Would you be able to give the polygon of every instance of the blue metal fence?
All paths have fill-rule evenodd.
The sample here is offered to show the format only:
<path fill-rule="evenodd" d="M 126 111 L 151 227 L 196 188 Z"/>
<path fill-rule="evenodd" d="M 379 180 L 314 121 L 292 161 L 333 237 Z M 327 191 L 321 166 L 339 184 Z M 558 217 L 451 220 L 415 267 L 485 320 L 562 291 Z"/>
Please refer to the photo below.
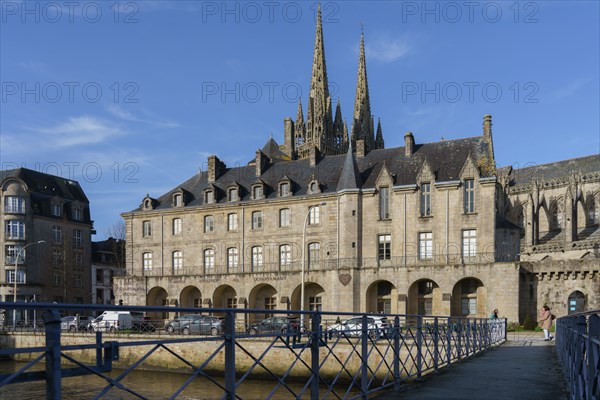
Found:
<path fill-rule="evenodd" d="M 128 387 L 123 379 L 161 352 L 175 358 L 188 369 L 189 378 L 168 397 L 175 398 L 184 392 L 193 380 L 200 377 L 207 379 L 220 390 L 224 399 L 244 398 L 241 384 L 259 374 L 271 378 L 264 385 L 272 385 L 271 390 L 265 390 L 264 398 L 272 398 L 276 393 L 295 398 L 363 398 L 386 389 L 398 389 L 403 382 L 415 379 L 457 361 L 471 356 L 506 340 L 506 319 L 471 319 L 451 317 L 427 317 L 415 315 L 395 315 L 361 314 L 280 310 L 222 309 L 157 307 L 93 306 L 35 303 L 37 314 L 43 316 L 43 323 L 4 325 L 5 336 L 45 335 L 45 347 L 0 347 L 0 356 L 31 358 L 19 371 L 0 376 L 0 390 L 5 385 L 33 380 L 46 380 L 46 398 L 61 399 L 63 378 L 85 374 L 96 375 L 107 383 L 93 398 L 99 398 L 112 390 L 122 390 L 140 399 L 149 395 Z M 110 310 L 176 314 L 197 313 L 218 316 L 222 322 L 218 330 L 204 335 L 184 335 L 168 332 L 161 321 L 151 321 L 146 325 L 152 328 L 145 332 L 133 329 L 76 333 L 88 336 L 88 344 L 72 344 L 69 339 L 75 334 L 61 332 L 60 313 L 87 312 Z M 193 357 L 194 351 L 181 351 L 182 344 L 203 342 L 209 350 L 201 361 Z M 285 317 L 284 324 L 258 330 L 256 321 L 268 316 Z M 128 365 L 119 365 L 121 353 L 131 348 L 137 348 L 137 360 L 128 360 Z M 32 309 L 32 304 L 16 303 L 0 303 L 6 311 Z M 124 370 L 116 378 L 106 374 L 117 365 Z M 31 371 L 33 365 L 45 362 L 42 371 Z M 344 320 L 358 317 L 358 324 L 344 324 Z M 222 365 L 220 372 L 213 369 L 217 358 Z M 298 385 L 298 375 L 302 375 L 303 384 Z"/>
<path fill-rule="evenodd" d="M 600 310 L 574 314 L 557 319 L 556 328 L 556 350 L 568 381 L 570 398 L 574 400 L 600 400 Z"/>

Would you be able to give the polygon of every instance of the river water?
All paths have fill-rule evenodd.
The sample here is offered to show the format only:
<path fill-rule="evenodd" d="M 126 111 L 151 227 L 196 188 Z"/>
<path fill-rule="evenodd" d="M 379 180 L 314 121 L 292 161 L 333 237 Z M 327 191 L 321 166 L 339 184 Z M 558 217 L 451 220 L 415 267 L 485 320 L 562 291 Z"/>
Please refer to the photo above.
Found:
<path fill-rule="evenodd" d="M 144 397 L 150 399 L 168 399 L 188 379 L 189 375 L 181 373 L 146 371 L 133 371 L 122 380 L 123 385 L 133 390 Z M 105 380 L 95 375 L 78 376 L 62 379 L 62 399 L 71 399 L 75 400 L 90 399 L 98 395 L 107 384 Z M 11 384 L 0 388 L 0 400 L 36 400 L 45 398 L 45 381 Z M 206 378 L 195 378 L 176 398 L 193 400 L 204 399 L 220 399 L 223 395 L 223 391 L 217 386 Z M 265 399 L 276 386 L 275 380 L 268 381 L 250 380 L 244 382 L 237 390 L 237 395 L 244 399 Z M 117 388 L 113 388 L 101 399 L 139 399 L 139 397 Z M 24 366 L 24 363 L 9 361 L 0 361 L 0 375 L 13 372 Z M 281 386 L 272 398 L 277 399 L 289 399 L 294 397 L 291 393 Z M 302 382 L 290 383 L 295 393 L 299 392 L 304 385 Z M 114 370 L 106 375 L 115 378 L 124 372 L 120 370 Z M 302 398 L 311 398 L 308 390 Z M 220 383 L 224 383 L 221 378 Z"/>

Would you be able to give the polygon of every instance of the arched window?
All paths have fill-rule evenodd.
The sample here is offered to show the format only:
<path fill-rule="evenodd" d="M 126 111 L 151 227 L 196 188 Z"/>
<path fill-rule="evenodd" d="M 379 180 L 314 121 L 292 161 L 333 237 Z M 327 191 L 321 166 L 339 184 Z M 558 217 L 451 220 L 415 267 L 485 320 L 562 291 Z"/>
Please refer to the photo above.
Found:
<path fill-rule="evenodd" d="M 174 270 L 179 270 L 183 268 L 183 255 L 182 251 L 177 250 L 172 253 L 172 265 Z"/>
<path fill-rule="evenodd" d="M 233 273 L 237 272 L 239 260 L 238 253 L 238 249 L 234 247 L 230 248 L 228 248 L 227 255 L 227 263 L 228 271 L 229 273 Z"/>
<path fill-rule="evenodd" d="M 320 255 L 320 243 L 314 242 L 316 243 L 309 243 L 308 248 L 308 268 L 311 269 L 316 269 L 319 267 Z"/>
<path fill-rule="evenodd" d="M 214 249 L 207 249 L 205 250 L 204 251 L 204 263 L 205 271 L 210 272 L 214 271 L 215 263 L 215 254 Z"/>
<path fill-rule="evenodd" d="M 262 270 L 263 264 L 263 248 L 260 246 L 255 246 L 253 247 L 252 248 L 252 267 L 253 271 L 260 270 Z"/>
<path fill-rule="evenodd" d="M 280 260 L 280 267 L 286 267 L 290 265 L 291 263 L 291 247 L 289 244 L 285 244 L 280 246 L 279 250 Z"/>
<path fill-rule="evenodd" d="M 146 252 L 142 254 L 143 264 L 143 269 L 146 271 L 152 270 L 153 264 L 152 253 L 150 252 Z"/>
<path fill-rule="evenodd" d="M 563 227 L 563 215 L 562 211 L 556 203 L 552 209 L 551 220 L 551 229 L 554 230 L 561 230 Z"/>

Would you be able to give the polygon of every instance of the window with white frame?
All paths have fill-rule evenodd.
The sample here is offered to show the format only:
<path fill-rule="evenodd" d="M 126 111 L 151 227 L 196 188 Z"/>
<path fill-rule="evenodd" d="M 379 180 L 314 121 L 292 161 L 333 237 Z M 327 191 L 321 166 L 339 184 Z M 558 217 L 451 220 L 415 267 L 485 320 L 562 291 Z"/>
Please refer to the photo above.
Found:
<path fill-rule="evenodd" d="M 262 185 L 257 185 L 252 188 L 253 194 L 253 199 L 262 199 L 263 197 L 263 189 Z"/>
<path fill-rule="evenodd" d="M 57 203 L 53 203 L 51 207 L 51 214 L 54 216 L 60 217 L 62 214 L 62 204 Z"/>
<path fill-rule="evenodd" d="M 152 235 L 152 226 L 151 221 L 147 220 L 142 222 L 142 231 L 143 237 L 148 237 Z"/>
<path fill-rule="evenodd" d="M 391 260 L 391 234 L 385 234 L 383 235 L 378 235 L 378 258 L 381 262 L 381 260 Z"/>
<path fill-rule="evenodd" d="M 152 270 L 153 266 L 153 254 L 150 252 L 146 252 L 142 254 L 143 265 L 143 269 L 146 271 L 148 271 Z"/>
<path fill-rule="evenodd" d="M 230 188 L 228 192 L 228 201 L 233 202 L 235 202 L 239 200 L 238 192 L 238 188 Z"/>
<path fill-rule="evenodd" d="M 204 217 L 204 233 L 209 233 L 214 231 L 214 218 L 212 215 L 208 215 Z"/>
<path fill-rule="evenodd" d="M 57 244 L 61 244 L 62 242 L 62 228 L 58 226 L 53 226 L 52 231 L 52 233 L 53 243 Z"/>
<path fill-rule="evenodd" d="M 279 209 L 279 226 L 280 228 L 289 227 L 291 222 L 291 211 L 289 208 Z"/>
<path fill-rule="evenodd" d="M 183 202 L 182 195 L 180 194 L 174 194 L 173 199 L 173 204 L 175 207 L 179 207 L 183 206 Z"/>
<path fill-rule="evenodd" d="M 316 242 L 312 243 L 309 243 L 308 248 L 308 267 L 311 268 L 317 268 L 319 267 L 320 255 L 320 243 Z"/>
<path fill-rule="evenodd" d="M 279 251 L 280 267 L 286 267 L 290 265 L 291 263 L 291 246 L 288 244 L 284 244 L 279 247 Z"/>
<path fill-rule="evenodd" d="M 229 213 L 227 217 L 227 230 L 230 231 L 237 231 L 238 227 L 238 221 L 237 214 L 235 213 Z"/>
<path fill-rule="evenodd" d="M 309 222 L 308 220 L 309 225 L 318 224 L 320 223 L 320 207 L 319 205 L 315 205 L 310 208 L 309 215 Z"/>
<path fill-rule="evenodd" d="M 208 204 L 213 204 L 215 201 L 215 197 L 213 189 L 205 192 L 205 203 Z"/>
<path fill-rule="evenodd" d="M 21 196 L 6 196 L 4 199 L 5 204 L 4 205 L 4 211 L 7 213 L 18 213 L 22 214 L 25 213 L 25 198 Z"/>
<path fill-rule="evenodd" d="M 284 182 L 280 184 L 280 197 L 285 197 L 290 195 L 290 185 L 288 182 Z"/>
<path fill-rule="evenodd" d="M 420 194 L 420 208 L 421 216 L 425 217 L 431 215 L 431 187 L 430 183 L 421 183 Z"/>
<path fill-rule="evenodd" d="M 215 252 L 213 248 L 204 250 L 204 263 L 205 271 L 213 271 L 215 267 Z"/>
<path fill-rule="evenodd" d="M 477 250 L 477 245 L 476 230 L 473 229 L 469 230 L 462 230 L 463 257 L 472 257 L 476 256 Z"/>
<path fill-rule="evenodd" d="M 25 262 L 25 252 L 27 251 L 22 251 L 20 250 L 24 247 L 21 245 L 6 245 L 5 248 L 5 263 L 8 264 L 14 264 L 17 260 L 18 253 L 21 252 L 21 254 L 19 257 L 18 263 L 21 264 Z"/>
<path fill-rule="evenodd" d="M 226 308 L 237 308 L 237 299 L 236 297 L 226 298 Z"/>
<path fill-rule="evenodd" d="M 178 250 L 177 250 L 172 253 L 172 265 L 174 270 L 179 270 L 183 268 L 183 255 L 182 251 Z"/>
<path fill-rule="evenodd" d="M 262 269 L 263 265 L 263 248 L 260 246 L 255 246 L 251 248 L 252 254 L 252 267 L 253 271 L 259 270 Z"/>
<path fill-rule="evenodd" d="M 181 235 L 182 233 L 182 219 L 180 218 L 174 218 L 172 221 L 172 234 L 175 235 Z"/>
<path fill-rule="evenodd" d="M 25 271 L 21 270 L 18 270 L 16 274 L 16 283 L 20 284 L 24 284 L 26 280 L 25 277 Z M 13 270 L 6 270 L 6 279 L 7 283 L 15 283 L 15 271 Z"/>
<path fill-rule="evenodd" d="M 379 218 L 382 219 L 389 219 L 389 187 L 385 186 L 387 187 L 380 187 L 379 192 Z"/>
<path fill-rule="evenodd" d="M 464 182 L 464 213 L 475 213 L 475 201 L 474 180 L 472 179 L 466 179 Z"/>
<path fill-rule="evenodd" d="M 78 229 L 74 229 L 76 230 L 73 230 L 73 246 L 76 247 L 81 247 L 82 245 L 82 231 Z"/>
<path fill-rule="evenodd" d="M 25 224 L 23 221 L 13 220 L 7 220 L 6 223 L 6 239 L 25 239 Z"/>
<path fill-rule="evenodd" d="M 75 206 L 73 209 L 73 219 L 78 221 L 82 220 L 82 210 L 79 206 Z"/>
<path fill-rule="evenodd" d="M 238 249 L 234 247 L 230 248 L 228 248 L 227 253 L 227 264 L 228 272 L 232 273 L 233 272 L 237 272 L 239 262 Z"/>
<path fill-rule="evenodd" d="M 433 255 L 433 249 L 432 232 L 420 232 L 419 235 L 419 253 L 418 255 L 420 260 L 427 260 L 432 259 Z"/>
<path fill-rule="evenodd" d="M 262 211 L 256 211 L 252 213 L 252 229 L 261 229 L 262 227 Z"/>

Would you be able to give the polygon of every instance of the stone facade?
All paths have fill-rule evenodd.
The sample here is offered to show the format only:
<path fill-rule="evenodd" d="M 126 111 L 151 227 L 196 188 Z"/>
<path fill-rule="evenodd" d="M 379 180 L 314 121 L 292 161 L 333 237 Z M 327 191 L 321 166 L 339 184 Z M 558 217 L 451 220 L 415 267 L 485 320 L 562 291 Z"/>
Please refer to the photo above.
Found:
<path fill-rule="evenodd" d="M 318 19 L 308 121 L 305 125 L 300 103 L 295 124 L 290 117 L 284 120 L 284 143 L 281 147 L 271 138 L 247 166 L 229 168 L 214 155 L 208 158 L 208 171 L 201 172 L 157 199 L 147 195 L 137 209 L 122 214 L 126 224 L 126 272 L 115 280 L 115 297 L 131 305 L 166 305 L 371 312 L 486 317 L 496 308 L 510 321 L 521 321 L 546 302 L 562 315 L 572 291 L 577 290 L 584 296 L 585 308 L 600 308 L 598 296 L 598 217 L 586 220 L 583 214 L 590 215 L 590 200 L 578 205 L 579 199 L 597 198 L 600 185 L 600 167 L 596 156 L 529 169 L 495 168 L 491 116 L 485 115 L 480 136 L 422 144 L 410 132 L 405 135 L 405 147 L 385 149 L 380 124 L 374 134 L 366 75 L 363 36 L 361 44 L 352 137 L 349 141 L 345 124 L 340 129 L 341 111 L 336 110 L 337 125 L 332 123 L 331 101 L 321 83 L 326 81 L 322 27 Z M 549 229 L 547 210 L 560 203 L 564 224 Z M 554 261 L 560 253 L 566 262 Z M 581 284 L 560 285 L 564 280 Z"/>
<path fill-rule="evenodd" d="M 19 251 L 27 245 L 18 260 L 17 277 L 18 290 L 17 301 L 24 301 L 82 303 L 91 303 L 90 291 L 91 287 L 91 242 L 92 222 L 90 218 L 89 203 L 78 182 L 26 169 L 19 169 L 0 171 L 0 221 L 3 227 L 0 233 L 0 241 L 4 247 L 0 255 L 0 301 L 13 301 L 15 276 L 15 264 Z"/>

